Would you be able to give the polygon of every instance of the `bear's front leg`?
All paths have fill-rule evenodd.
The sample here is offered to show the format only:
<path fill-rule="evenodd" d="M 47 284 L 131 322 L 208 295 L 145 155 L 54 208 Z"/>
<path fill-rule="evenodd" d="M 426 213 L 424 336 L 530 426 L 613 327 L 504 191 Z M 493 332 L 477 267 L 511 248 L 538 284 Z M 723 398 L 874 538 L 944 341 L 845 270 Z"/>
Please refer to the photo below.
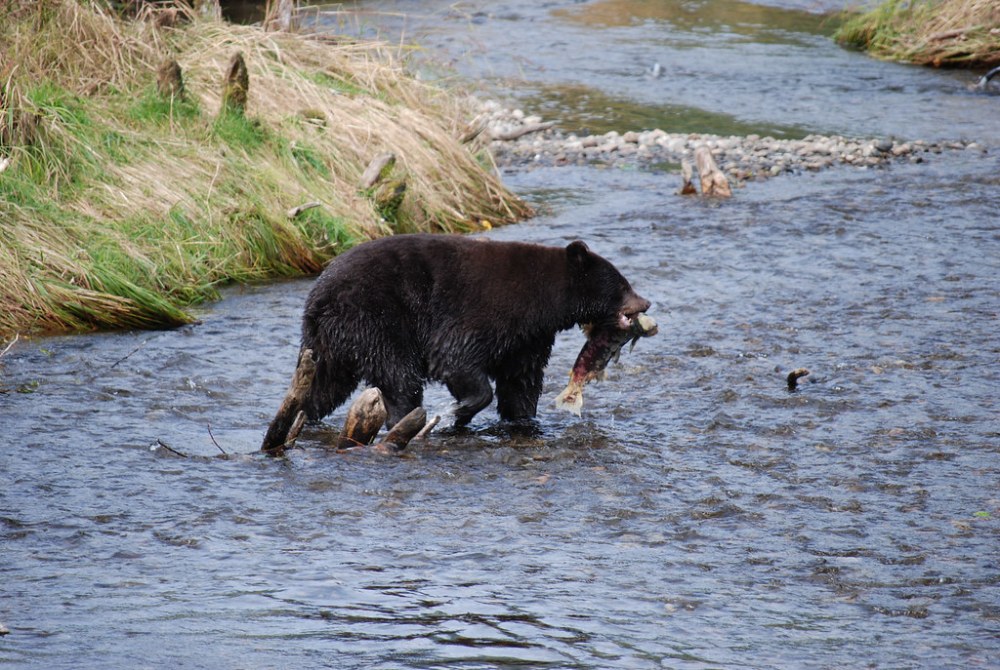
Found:
<path fill-rule="evenodd" d="M 537 366 L 523 374 L 515 376 L 498 376 L 496 382 L 496 392 L 498 404 L 498 414 L 503 421 L 518 421 L 535 418 L 537 411 L 537 404 L 543 388 L 544 366 Z"/>
<path fill-rule="evenodd" d="M 490 404 L 493 398 L 493 392 L 487 375 L 483 373 L 467 371 L 450 374 L 445 382 L 448 389 L 458 403 L 455 412 L 455 426 L 466 426 L 475 415 Z"/>

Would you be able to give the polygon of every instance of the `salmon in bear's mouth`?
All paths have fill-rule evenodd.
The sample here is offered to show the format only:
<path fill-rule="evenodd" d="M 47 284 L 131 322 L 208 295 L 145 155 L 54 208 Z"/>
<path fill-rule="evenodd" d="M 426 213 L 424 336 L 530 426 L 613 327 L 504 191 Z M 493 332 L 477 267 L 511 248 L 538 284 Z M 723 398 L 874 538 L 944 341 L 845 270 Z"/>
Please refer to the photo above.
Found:
<path fill-rule="evenodd" d="M 641 312 L 630 315 L 622 311 L 613 325 L 592 325 L 585 327 L 587 339 L 576 360 L 570 374 L 570 382 L 555 401 L 558 407 L 580 415 L 583 402 L 582 393 L 584 385 L 590 381 L 603 378 L 604 370 L 612 359 L 618 356 L 625 343 L 631 341 L 633 346 L 640 337 L 653 337 L 658 331 L 657 324 L 652 318 Z"/>

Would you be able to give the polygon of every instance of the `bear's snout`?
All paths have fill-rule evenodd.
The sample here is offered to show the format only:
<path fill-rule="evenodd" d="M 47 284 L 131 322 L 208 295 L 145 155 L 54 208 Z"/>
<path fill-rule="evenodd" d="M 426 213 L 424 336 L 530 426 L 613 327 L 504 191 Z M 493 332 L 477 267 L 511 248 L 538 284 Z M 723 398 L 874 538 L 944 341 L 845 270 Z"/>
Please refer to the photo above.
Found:
<path fill-rule="evenodd" d="M 622 311 L 626 316 L 633 317 L 640 313 L 646 312 L 651 307 L 651 302 L 634 293 L 633 292 L 625 302 Z"/>

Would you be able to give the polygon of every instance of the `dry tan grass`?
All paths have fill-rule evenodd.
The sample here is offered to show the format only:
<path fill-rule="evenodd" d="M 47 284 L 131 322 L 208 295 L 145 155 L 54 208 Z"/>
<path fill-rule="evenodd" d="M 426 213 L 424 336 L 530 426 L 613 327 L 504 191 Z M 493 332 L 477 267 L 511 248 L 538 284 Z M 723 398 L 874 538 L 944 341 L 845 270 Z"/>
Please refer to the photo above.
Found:
<path fill-rule="evenodd" d="M 358 241 L 397 231 L 465 231 L 513 221 L 529 214 L 528 207 L 508 192 L 472 152 L 455 139 L 472 114 L 460 98 L 408 77 L 394 52 L 383 45 L 330 41 L 199 19 L 174 6 L 146 11 L 141 21 L 122 21 L 100 3 L 70 0 L 17 0 L 0 5 L 0 157 L 12 160 L 0 182 L 0 336 L 19 331 L 176 324 L 184 321 L 183 305 L 209 297 L 220 282 L 317 271 L 331 255 Z M 369 160 L 387 150 L 397 154 L 396 176 L 406 177 L 407 191 L 397 218 L 386 222 L 357 183 Z M 217 117 L 221 104 L 221 80 L 232 55 L 241 52 L 251 75 L 246 115 Z M 187 99 L 164 102 L 155 96 L 155 70 L 167 58 L 175 58 L 182 68 Z M 314 200 L 322 205 L 291 222 L 288 208 Z M 172 26 L 165 18 L 188 18 Z"/>

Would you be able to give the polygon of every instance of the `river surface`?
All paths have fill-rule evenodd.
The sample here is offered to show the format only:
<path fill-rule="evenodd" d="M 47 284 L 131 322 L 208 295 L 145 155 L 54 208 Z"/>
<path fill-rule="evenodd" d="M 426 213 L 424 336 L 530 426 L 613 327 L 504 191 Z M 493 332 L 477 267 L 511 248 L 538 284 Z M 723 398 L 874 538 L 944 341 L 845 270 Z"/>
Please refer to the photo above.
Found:
<path fill-rule="evenodd" d="M 677 174 L 593 166 L 508 170 L 506 181 L 540 208 L 539 217 L 488 236 L 561 245 L 580 237 L 616 264 L 652 305 L 661 333 L 625 352 L 603 382 L 587 386 L 581 419 L 552 406 L 584 338 L 577 330 L 560 335 L 548 369 L 535 436 L 510 435 L 486 409 L 465 433 L 439 429 L 398 457 L 324 451 L 324 431 L 312 428 L 285 460 L 254 453 L 291 377 L 308 280 L 234 289 L 199 312 L 201 323 L 175 330 L 20 340 L 0 362 L 0 634 L 0 666 L 42 668 L 995 668 L 1000 666 L 1000 269 L 1000 96 L 969 93 L 973 75 L 881 63 L 831 45 L 815 4 L 606 2 L 417 3 L 430 55 L 462 64 L 461 72 L 539 101 L 573 130 L 600 120 L 624 132 L 676 112 L 737 128 L 980 140 L 989 151 L 949 151 L 884 169 L 840 168 L 749 183 L 726 202 L 681 198 Z M 381 19 L 398 31 L 400 3 L 364 3 L 366 28 Z M 447 417 L 451 400 L 441 387 L 430 388 L 427 409 Z M 792 393 L 784 377 L 799 366 L 812 371 Z M 652 80 L 641 69 L 658 61 L 668 74 Z M 581 100 L 620 101 L 604 111 Z M 457 57 L 475 43 L 476 59 Z"/>

